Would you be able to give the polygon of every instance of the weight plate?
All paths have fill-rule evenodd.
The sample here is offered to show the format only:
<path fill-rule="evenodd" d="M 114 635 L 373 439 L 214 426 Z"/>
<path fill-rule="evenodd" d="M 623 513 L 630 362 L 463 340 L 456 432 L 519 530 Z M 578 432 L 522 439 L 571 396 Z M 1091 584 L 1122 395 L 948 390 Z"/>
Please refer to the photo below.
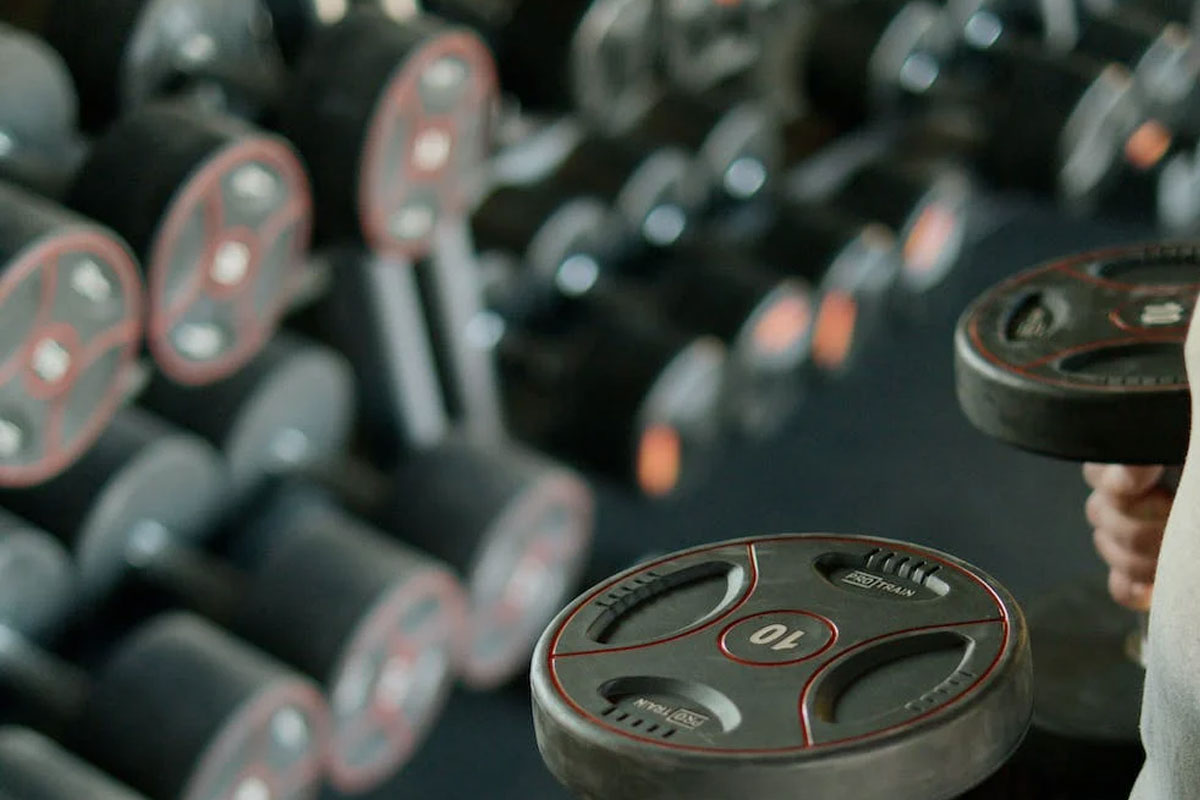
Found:
<path fill-rule="evenodd" d="M 60 56 L 42 40 L 0 23 L 0 165 L 19 164 L 29 158 L 46 159 L 55 147 L 66 143 L 74 132 L 77 117 L 78 101 L 70 74 Z"/>
<path fill-rule="evenodd" d="M 338 509 L 316 491 L 287 481 L 266 494 L 242 529 L 243 546 L 262 551 L 249 566 L 251 587 L 236 628 L 240 634 L 319 681 L 331 705 L 332 725 L 326 769 L 333 785 L 341 792 L 358 793 L 373 789 L 402 767 L 426 736 L 440 714 L 455 675 L 465 624 L 465 601 L 461 587 L 446 566 L 420 552 L 386 540 L 382 534 Z M 312 597 L 326 598 L 314 606 Z"/>
<path fill-rule="evenodd" d="M 257 0 L 119 0 L 58 0 L 52 9 L 46 36 L 64 57 L 80 90 L 82 124 L 89 130 L 101 130 L 121 115 L 174 91 L 183 81 L 211 79 L 219 88 L 224 83 L 251 88 L 258 104 L 269 99 L 280 81 L 282 64 L 271 31 L 271 21 Z"/>
<path fill-rule="evenodd" d="M 0 627 L 11 629 L 22 635 L 37 635 L 54 623 L 65 610 L 75 587 L 74 569 L 67 552 L 49 535 L 0 510 Z"/>
<path fill-rule="evenodd" d="M 752 538 L 690 549 L 628 570 L 584 594 L 558 615 L 537 644 L 532 673 L 534 716 L 540 750 L 551 771 L 581 798 L 726 798 L 746 794 L 762 798 L 838 797 L 852 786 L 856 798 L 947 800 L 981 783 L 1007 760 L 1024 736 L 1032 710 L 1032 678 L 1028 637 L 1020 610 L 1004 588 L 975 568 L 945 553 L 884 539 L 817 534 Z"/>
<path fill-rule="evenodd" d="M 1062 258 L 1005 281 L 978 298 L 960 318 L 955 337 L 958 400 L 969 420 L 988 435 L 1036 452 L 1079 461 L 1167 464 L 1182 463 L 1188 442 L 1190 411 L 1183 347 L 1200 283 L 1200 251 L 1189 245 L 1146 245 L 1115 248 Z"/>
<path fill-rule="evenodd" d="M 227 118 L 157 105 L 123 118 L 94 147 L 71 189 L 71 206 L 121 231 L 143 257 L 149 292 L 147 344 L 159 367 L 174 381 L 188 386 L 222 379 L 240 368 L 266 344 L 284 310 L 293 278 L 307 250 L 312 216 L 312 197 L 303 166 L 288 143 Z M 112 186 L 128 187 L 121 202 L 113 202 Z"/>
<path fill-rule="evenodd" d="M 657 67 L 659 28 L 654 0 L 597 0 L 590 4 L 575 30 L 570 49 L 569 68 L 572 94 L 578 108 L 594 127 L 612 134 L 626 130 L 644 114 L 659 90 Z"/>
<path fill-rule="evenodd" d="M 0 183 L 0 487 L 28 486 L 59 474 L 94 442 L 121 402 L 124 383 L 136 356 L 136 343 L 141 334 L 142 289 L 135 264 L 123 242 L 112 233 L 18 189 Z"/>
<path fill-rule="evenodd" d="M 320 787 L 328 734 L 328 711 L 316 687 L 255 650 L 200 619 L 175 612 L 154 619 L 129 636 L 98 673 L 79 728 L 85 752 L 131 786 L 153 797 L 210 800 L 245 797 L 302 800 L 316 797 Z"/>
<path fill-rule="evenodd" d="M 1073 741 L 1138 742 L 1145 671 L 1139 660 L 1141 627 L 1136 613 L 1117 606 L 1108 593 L 1106 576 L 1069 584 L 1041 598 L 1028 609 L 1033 648 L 1036 653 L 1034 724 L 1041 729 Z"/>
<path fill-rule="evenodd" d="M 7 800 L 104 800 L 139 800 L 139 796 L 132 790 L 122 786 L 98 770 L 75 757 L 49 739 L 31 730 L 14 727 L 0 728 L 0 798 Z"/>
<path fill-rule="evenodd" d="M 437 220 L 465 212 L 478 199 L 498 93 L 495 65 L 486 46 L 474 33 L 421 16 L 401 25 L 379 13 L 355 9 L 340 22 L 318 33 L 298 68 L 284 128 L 299 147 L 312 170 L 317 196 L 317 232 L 320 239 L 361 238 L 376 251 L 395 257 L 417 257 L 428 251 Z"/>

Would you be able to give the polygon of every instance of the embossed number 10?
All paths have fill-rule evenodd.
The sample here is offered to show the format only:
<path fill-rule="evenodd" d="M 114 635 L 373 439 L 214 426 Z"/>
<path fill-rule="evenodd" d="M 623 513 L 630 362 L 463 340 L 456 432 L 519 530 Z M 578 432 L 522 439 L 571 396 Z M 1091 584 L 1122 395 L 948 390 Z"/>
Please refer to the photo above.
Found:
<path fill-rule="evenodd" d="M 792 649 L 798 646 L 800 640 L 806 633 L 802 630 L 789 631 L 787 626 L 777 623 L 773 623 L 760 628 L 749 637 L 750 643 L 758 645 L 771 645 L 771 649 L 777 651 Z"/>

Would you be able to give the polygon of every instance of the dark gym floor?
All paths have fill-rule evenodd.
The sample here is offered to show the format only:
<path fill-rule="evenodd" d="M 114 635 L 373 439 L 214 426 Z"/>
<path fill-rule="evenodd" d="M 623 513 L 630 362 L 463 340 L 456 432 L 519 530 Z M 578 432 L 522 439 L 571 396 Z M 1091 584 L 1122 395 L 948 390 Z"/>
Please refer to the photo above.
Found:
<path fill-rule="evenodd" d="M 1015 451 L 976 434 L 958 411 L 953 390 L 952 333 L 957 316 L 971 298 L 1003 276 L 1048 258 L 1097 245 L 1148 239 L 1145 230 L 1125 225 L 1067 220 L 1049 209 L 1016 200 L 999 203 L 987 215 L 1008 220 L 996 227 L 969 249 L 956 274 L 938 291 L 921 317 L 880 330 L 854 371 L 837 383 L 815 388 L 791 423 L 773 440 L 728 451 L 705 486 L 676 502 L 651 506 L 614 491 L 602 490 L 593 571 L 597 580 L 646 554 L 755 533 L 825 531 L 873 534 L 930 545 L 958 555 L 995 575 L 1023 604 L 1062 580 L 1102 571 L 1081 512 L 1085 492 L 1077 466 Z M 542 766 L 534 741 L 526 685 L 522 682 L 492 694 L 457 693 L 432 736 L 403 775 L 371 798 L 449 798 L 453 800 L 565 800 L 566 796 Z"/>

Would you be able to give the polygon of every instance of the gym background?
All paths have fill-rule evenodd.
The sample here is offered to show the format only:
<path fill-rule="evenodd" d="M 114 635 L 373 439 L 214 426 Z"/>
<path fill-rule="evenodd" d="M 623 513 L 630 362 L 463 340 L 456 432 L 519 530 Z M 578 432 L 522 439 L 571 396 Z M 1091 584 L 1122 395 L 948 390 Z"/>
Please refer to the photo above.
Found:
<path fill-rule="evenodd" d="M 528 665 L 534 642 L 554 614 L 585 588 L 650 557 L 725 538 L 780 532 L 863 533 L 943 549 L 989 572 L 1027 606 L 1081 580 L 1104 580 L 1082 512 L 1085 491 L 1076 465 L 1016 451 L 972 429 L 954 399 L 953 329 L 964 307 L 987 287 L 1025 267 L 1091 246 L 1189 236 L 1200 218 L 1200 52 L 1191 36 L 1192 4 L 1178 0 L 863 0 L 839 3 L 798 0 L 0 0 L 0 509 L 0 796 L 21 798 L 536 797 L 568 797 L 540 761 L 531 720 Z M 1023 797 L 1125 797 L 1141 757 L 1136 740 L 1035 727 L 1016 757 L 1037 779 Z"/>

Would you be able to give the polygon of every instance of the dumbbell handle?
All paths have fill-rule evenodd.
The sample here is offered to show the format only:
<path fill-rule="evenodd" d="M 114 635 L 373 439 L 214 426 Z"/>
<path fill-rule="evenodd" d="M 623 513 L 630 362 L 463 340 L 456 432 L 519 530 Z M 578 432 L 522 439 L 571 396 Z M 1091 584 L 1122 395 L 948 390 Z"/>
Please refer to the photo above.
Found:
<path fill-rule="evenodd" d="M 131 548 L 127 559 L 136 576 L 154 587 L 168 592 L 196 612 L 221 625 L 228 625 L 235 619 L 246 595 L 245 578 L 239 571 L 220 560 L 209 556 L 204 552 L 177 541 L 169 534 L 158 536 L 149 536 L 133 541 L 139 545 Z"/>
<path fill-rule="evenodd" d="M 31 707 L 49 733 L 56 734 L 68 732 L 82 711 L 91 687 L 90 680 L 84 671 L 41 648 L 18 631 L 0 624 L 0 687 L 7 687 L 15 692 L 20 703 Z"/>

